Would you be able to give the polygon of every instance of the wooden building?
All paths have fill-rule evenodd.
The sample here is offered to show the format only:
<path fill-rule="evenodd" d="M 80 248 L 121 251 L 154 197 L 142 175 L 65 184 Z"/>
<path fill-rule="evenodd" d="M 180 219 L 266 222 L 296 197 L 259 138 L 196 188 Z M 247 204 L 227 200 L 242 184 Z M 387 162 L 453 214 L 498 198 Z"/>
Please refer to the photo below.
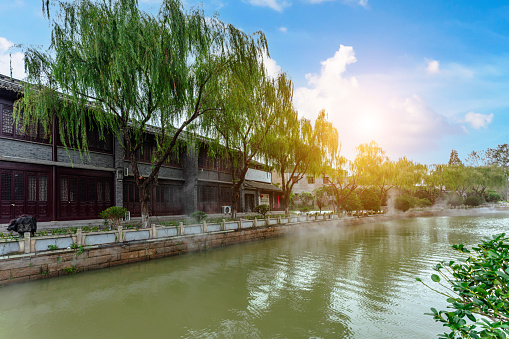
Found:
<path fill-rule="evenodd" d="M 5 223 L 22 214 L 35 215 L 39 221 L 97 219 L 100 212 L 110 206 L 125 206 L 133 217 L 140 216 L 139 196 L 126 152 L 116 138 L 111 135 L 105 135 L 105 140 L 99 139 L 98 134 L 92 130 L 88 136 L 90 154 L 82 157 L 76 151 L 64 149 L 53 127 L 51 138 L 45 137 L 41 126 L 33 126 L 23 133 L 13 120 L 13 104 L 22 94 L 22 84 L 17 80 L 0 75 L 0 223 Z M 156 216 L 188 214 L 198 210 L 208 213 L 222 213 L 222 207 L 231 205 L 231 177 L 224 162 L 207 156 L 206 148 L 202 147 L 182 154 L 163 165 L 159 173 L 158 184 L 152 192 L 150 202 L 150 214 Z M 238 211 L 249 211 L 262 202 L 263 196 L 271 195 L 273 209 L 278 209 L 277 199 L 282 199 L 278 188 L 270 184 L 270 180 L 262 180 L 257 183 L 256 179 L 268 175 L 265 171 L 253 168 L 248 170 L 255 180 L 249 180 L 242 190 Z M 143 176 L 149 173 L 151 154 L 153 146 L 149 135 L 140 155 L 140 170 Z"/>

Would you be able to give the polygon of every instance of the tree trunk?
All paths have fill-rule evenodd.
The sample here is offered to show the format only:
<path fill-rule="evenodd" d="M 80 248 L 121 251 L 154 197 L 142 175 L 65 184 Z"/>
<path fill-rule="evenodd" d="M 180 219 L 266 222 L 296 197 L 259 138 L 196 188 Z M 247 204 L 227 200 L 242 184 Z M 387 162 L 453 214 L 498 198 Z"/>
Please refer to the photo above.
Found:
<path fill-rule="evenodd" d="M 149 211 L 150 191 L 150 189 L 144 185 L 140 185 L 142 186 L 139 189 L 140 198 L 141 210 L 141 218 L 142 228 L 149 228 L 149 219 L 150 215 Z"/>
<path fill-rule="evenodd" d="M 237 206 L 239 199 L 239 195 L 238 191 L 234 189 L 234 192 L 232 192 L 232 219 L 235 220 L 237 216 Z"/>

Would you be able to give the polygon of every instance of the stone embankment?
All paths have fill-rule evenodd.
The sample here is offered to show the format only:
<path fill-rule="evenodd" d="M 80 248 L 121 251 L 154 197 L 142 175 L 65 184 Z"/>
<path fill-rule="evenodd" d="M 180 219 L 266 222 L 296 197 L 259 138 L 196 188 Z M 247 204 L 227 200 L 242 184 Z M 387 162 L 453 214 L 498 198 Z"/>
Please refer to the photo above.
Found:
<path fill-rule="evenodd" d="M 349 217 L 341 218 L 337 215 L 297 216 L 271 218 L 256 220 L 244 220 L 211 224 L 204 223 L 195 225 L 161 226 L 153 224 L 151 228 L 126 230 L 121 227 L 116 231 L 83 233 L 79 228 L 74 235 L 48 236 L 21 239 L 17 240 L 7 239 L 0 241 L 0 286 L 11 284 L 109 267 L 170 256 L 281 236 L 285 234 L 311 230 L 391 220 L 402 218 L 444 215 L 473 215 L 482 212 L 477 210 L 430 210 L 393 214 L 377 215 L 363 218 Z"/>

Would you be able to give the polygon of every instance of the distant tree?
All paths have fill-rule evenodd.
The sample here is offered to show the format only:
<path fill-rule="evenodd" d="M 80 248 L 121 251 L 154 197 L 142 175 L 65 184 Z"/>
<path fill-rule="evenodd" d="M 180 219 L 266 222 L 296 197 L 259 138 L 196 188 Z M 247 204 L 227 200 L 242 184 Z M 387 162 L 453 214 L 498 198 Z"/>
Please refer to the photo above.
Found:
<path fill-rule="evenodd" d="M 499 145 L 495 148 L 488 148 L 486 151 L 487 158 L 489 159 L 490 163 L 498 166 L 505 167 L 509 167 L 509 144 L 503 144 Z"/>
<path fill-rule="evenodd" d="M 325 207 L 329 202 L 329 198 L 331 194 L 331 189 L 328 188 L 330 187 L 326 187 L 322 186 L 315 189 L 313 192 L 315 202 L 321 213 L 323 207 Z"/>
<path fill-rule="evenodd" d="M 344 210 L 349 212 L 354 211 L 359 211 L 363 209 L 363 207 L 362 203 L 360 199 L 356 193 L 350 193 L 343 201 L 341 206 Z"/>
<path fill-rule="evenodd" d="M 328 154 L 336 152 L 339 143 L 337 130 L 328 119 L 327 114 L 322 109 L 313 125 L 309 120 L 302 118 L 299 119 L 297 112 L 293 110 L 287 114 L 282 115 L 275 124 L 275 128 L 271 134 L 267 136 L 265 147 L 266 162 L 279 173 L 282 179 L 282 185 L 283 195 L 286 197 L 290 196 L 294 185 L 306 175 L 310 174 L 314 175 L 322 173 L 323 163 Z M 286 214 L 289 210 L 289 201 L 285 198 L 283 201 Z"/>
<path fill-rule="evenodd" d="M 265 68 L 260 57 L 260 63 L 244 67 L 235 64 L 221 83 L 222 89 L 221 94 L 209 99 L 214 101 L 220 108 L 215 114 L 208 115 L 203 121 L 202 127 L 205 133 L 211 136 L 212 142 L 210 149 L 212 156 L 218 156 L 228 162 L 231 177 L 232 201 L 232 217 L 236 217 L 240 191 L 251 162 L 258 157 L 263 157 L 264 144 L 268 136 L 273 132 L 275 124 L 280 117 L 291 112 L 293 92 L 293 84 L 286 74 L 282 73 L 274 79 L 267 77 Z"/>
<path fill-rule="evenodd" d="M 462 163 L 458 155 L 458 153 L 454 148 L 451 152 L 450 158 L 448 164 L 449 166 L 458 165 L 462 165 Z"/>
<path fill-rule="evenodd" d="M 314 204 L 314 197 L 312 193 L 308 192 L 302 192 L 299 196 L 299 200 L 301 201 L 303 205 L 308 206 L 313 206 Z"/>
<path fill-rule="evenodd" d="M 399 189 L 406 190 L 410 192 L 414 192 L 419 189 L 421 189 L 425 179 L 427 175 L 427 166 L 414 162 L 404 157 L 398 159 L 394 166 L 395 176 L 395 183 Z"/>
<path fill-rule="evenodd" d="M 340 155 L 340 148 L 328 161 L 328 165 L 324 167 L 324 172 L 331 178 L 330 183 L 334 191 L 336 206 L 339 208 L 343 207 L 343 201 L 349 197 L 354 191 L 357 195 L 361 195 L 364 190 L 378 183 L 382 183 L 382 191 L 386 192 L 390 187 L 386 186 L 387 183 L 381 174 L 384 162 L 386 162 L 385 151 L 373 141 L 369 143 L 362 144 L 357 147 L 357 154 L 355 160 L 351 161 Z"/>
<path fill-rule="evenodd" d="M 363 206 L 363 209 L 368 210 L 375 211 L 379 211 L 380 209 L 381 200 L 380 199 L 380 195 L 373 189 L 367 189 L 362 192 L 360 196 L 360 199 Z"/>
<path fill-rule="evenodd" d="M 466 163 L 466 164 L 475 167 L 485 166 L 490 165 L 490 159 L 486 151 L 481 151 L 475 152 L 477 151 L 473 151 L 467 156 Z"/>
<path fill-rule="evenodd" d="M 411 197 L 407 195 L 402 195 L 404 196 L 400 196 L 395 199 L 395 208 L 398 210 L 405 212 L 411 208 L 413 207 L 413 205 L 415 198 Z"/>

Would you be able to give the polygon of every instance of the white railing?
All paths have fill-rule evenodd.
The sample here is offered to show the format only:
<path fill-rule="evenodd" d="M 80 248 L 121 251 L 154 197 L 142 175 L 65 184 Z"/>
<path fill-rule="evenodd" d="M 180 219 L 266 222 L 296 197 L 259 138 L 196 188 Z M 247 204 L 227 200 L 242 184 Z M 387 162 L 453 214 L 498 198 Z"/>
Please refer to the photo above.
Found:
<path fill-rule="evenodd" d="M 307 215 L 303 216 L 292 215 L 288 217 L 283 217 L 259 219 L 241 219 L 238 221 L 225 221 L 208 224 L 205 220 L 202 224 L 195 224 L 185 225 L 181 222 L 176 226 L 168 226 L 152 224 L 150 228 L 127 229 L 119 226 L 117 230 L 92 232 L 84 232 L 79 227 L 74 234 L 40 236 L 30 237 L 29 233 L 25 233 L 26 238 L 10 238 L 0 240 L 0 259 L 12 255 L 68 249 L 78 249 L 83 246 L 91 246 L 104 245 L 125 242 L 178 237 L 183 236 L 192 236 L 216 232 L 229 232 L 241 229 L 257 227 L 264 227 L 282 224 L 297 224 L 305 222 L 317 221 L 316 217 Z M 331 214 L 320 216 L 319 220 L 339 219 L 338 215 Z"/>

